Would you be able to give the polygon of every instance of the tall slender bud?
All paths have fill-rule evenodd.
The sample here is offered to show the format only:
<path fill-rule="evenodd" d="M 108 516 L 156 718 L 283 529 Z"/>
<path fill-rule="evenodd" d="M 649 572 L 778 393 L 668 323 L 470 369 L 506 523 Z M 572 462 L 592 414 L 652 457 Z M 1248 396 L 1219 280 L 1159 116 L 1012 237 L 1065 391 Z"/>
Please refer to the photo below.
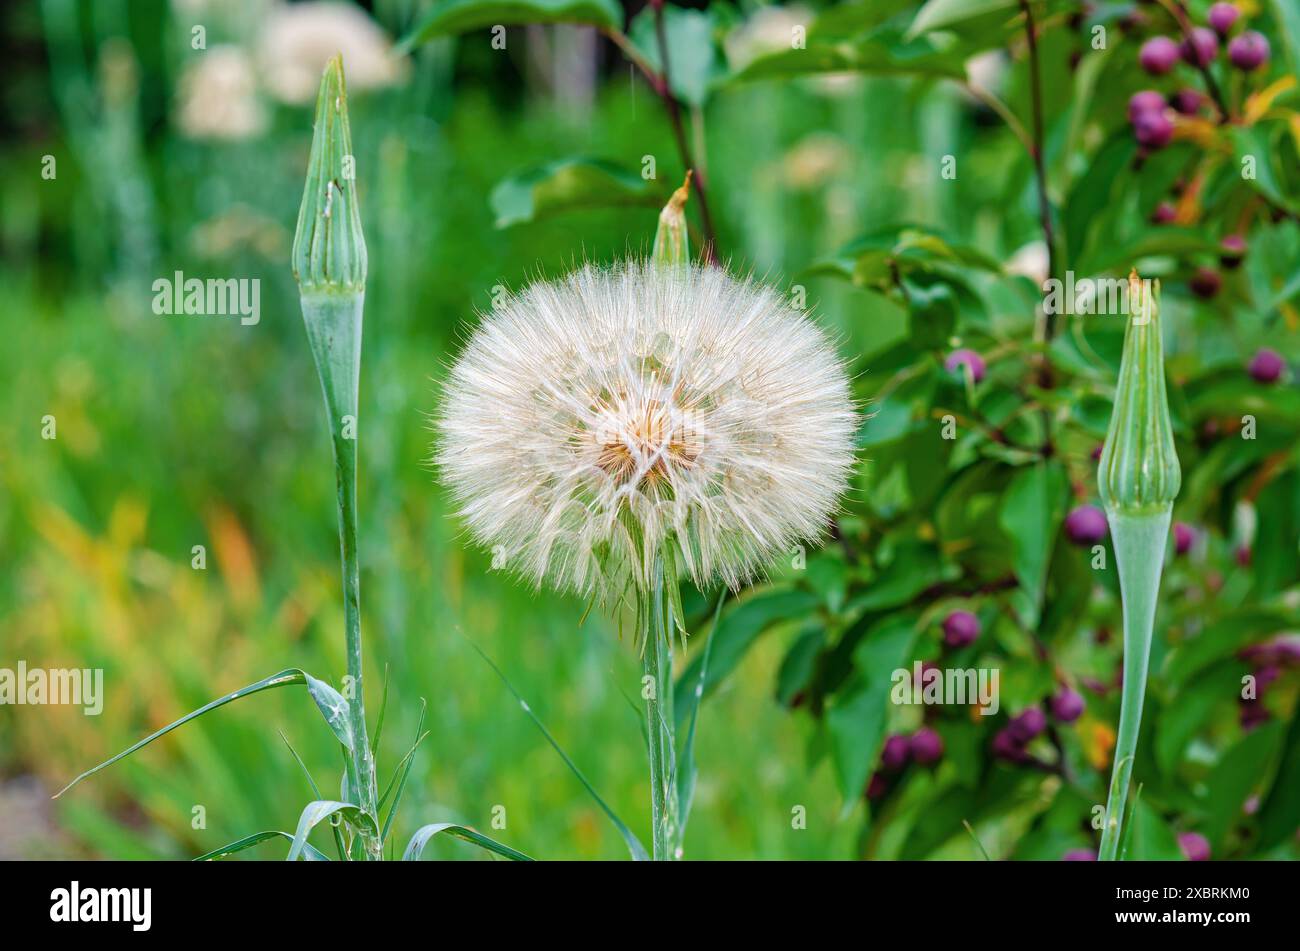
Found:
<path fill-rule="evenodd" d="M 345 85 L 341 56 L 336 56 L 327 64 L 319 89 L 315 118 L 315 131 L 304 191 L 292 251 L 293 270 L 302 292 L 348 290 L 364 290 L 367 268 L 367 258 L 356 192 L 356 168 L 352 150 Z"/>
<path fill-rule="evenodd" d="M 347 751 L 347 787 L 356 805 L 371 822 L 359 832 L 367 859 L 381 859 L 375 769 L 366 729 L 362 668 L 357 493 L 358 402 L 366 269 L 366 252 L 355 188 L 356 181 L 341 57 L 337 56 L 326 65 L 318 96 L 314 137 L 292 253 L 293 268 L 299 287 L 305 327 L 323 392 L 334 457 L 338 501 L 347 667 L 351 690 L 348 701 L 353 747 Z"/>
<path fill-rule="evenodd" d="M 684 182 L 673 194 L 661 212 L 652 250 L 652 261 L 658 264 L 676 265 L 689 263 L 690 258 L 688 233 L 685 206 L 689 197 L 692 174 L 691 170 L 687 170 Z"/>
<path fill-rule="evenodd" d="M 1131 318 L 1127 327 L 1115 400 L 1099 470 L 1099 493 L 1108 513 L 1122 512 L 1131 514 L 1169 509 L 1181 486 L 1181 472 L 1174 444 L 1166 387 L 1159 310 L 1159 284 L 1142 281 L 1134 270 L 1129 276 L 1129 306 Z"/>
<path fill-rule="evenodd" d="M 1134 270 L 1129 277 L 1129 308 L 1130 312 L 1112 415 L 1099 470 L 1099 492 L 1107 513 L 1120 583 L 1124 633 L 1123 690 L 1110 788 L 1099 853 L 1101 860 L 1115 860 L 1119 853 L 1124 811 L 1134 762 L 1144 700 L 1156 608 L 1173 503 L 1181 485 L 1181 472 L 1175 449 L 1167 396 L 1159 315 L 1159 286 L 1141 281 Z"/>

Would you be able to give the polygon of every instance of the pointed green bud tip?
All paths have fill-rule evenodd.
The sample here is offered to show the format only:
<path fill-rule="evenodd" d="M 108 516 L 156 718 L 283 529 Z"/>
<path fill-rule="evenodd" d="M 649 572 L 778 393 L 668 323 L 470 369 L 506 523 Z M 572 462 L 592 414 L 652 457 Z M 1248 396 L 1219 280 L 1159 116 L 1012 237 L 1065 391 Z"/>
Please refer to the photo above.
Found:
<path fill-rule="evenodd" d="M 355 291 L 364 289 L 367 267 L 367 257 L 356 192 L 356 164 L 352 151 L 345 85 L 341 56 L 336 56 L 327 64 L 321 81 L 316 108 L 314 137 L 292 252 L 293 271 L 302 291 Z"/>
<path fill-rule="evenodd" d="M 1100 463 L 1098 479 L 1100 497 L 1109 513 L 1142 514 L 1168 510 L 1181 488 L 1181 471 L 1175 448 L 1166 388 L 1159 308 L 1159 282 L 1143 281 L 1134 270 L 1129 276 L 1129 318 L 1110 423 Z"/>
<path fill-rule="evenodd" d="M 652 253 L 652 261 L 658 264 L 676 265 L 689 263 L 689 247 L 685 209 L 686 203 L 689 197 L 692 171 L 688 169 L 682 186 L 675 191 L 660 213 L 658 227 L 655 235 Z"/>

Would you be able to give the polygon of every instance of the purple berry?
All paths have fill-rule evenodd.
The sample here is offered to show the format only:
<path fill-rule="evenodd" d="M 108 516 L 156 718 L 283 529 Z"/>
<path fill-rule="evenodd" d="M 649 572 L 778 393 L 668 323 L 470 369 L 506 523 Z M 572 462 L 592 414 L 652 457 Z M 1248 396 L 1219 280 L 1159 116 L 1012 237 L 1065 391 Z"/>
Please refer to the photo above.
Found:
<path fill-rule="evenodd" d="M 995 734 L 992 744 L 992 752 L 994 757 L 1018 764 L 1026 759 L 1024 744 L 1016 738 L 1010 727 L 1005 727 Z"/>
<path fill-rule="evenodd" d="M 1141 48 L 1139 55 L 1139 63 L 1145 71 L 1153 75 L 1162 75 L 1167 73 L 1174 67 L 1180 56 L 1178 45 L 1172 39 L 1162 36 L 1158 36 L 1146 41 Z"/>
<path fill-rule="evenodd" d="M 1135 121 L 1138 115 L 1146 112 L 1163 110 L 1166 106 L 1166 101 L 1163 95 L 1153 90 L 1144 90 L 1136 93 L 1130 98 L 1128 105 L 1128 118 L 1131 123 Z"/>
<path fill-rule="evenodd" d="M 1211 268 L 1202 266 L 1195 271 L 1189 283 L 1190 288 L 1195 295 L 1203 299 L 1213 299 L 1219 292 L 1222 285 L 1222 279 L 1218 272 Z"/>
<path fill-rule="evenodd" d="M 910 751 L 909 740 L 899 733 L 888 737 L 884 744 L 880 758 L 882 771 L 896 772 L 904 767 L 909 759 Z"/>
<path fill-rule="evenodd" d="M 966 611 L 953 611 L 943 621 L 944 642 L 948 647 L 961 648 L 973 643 L 979 636 L 981 627 L 979 620 L 974 614 Z"/>
<path fill-rule="evenodd" d="M 871 801 L 881 800 L 888 790 L 888 785 L 883 776 L 879 773 L 874 773 L 870 778 L 865 793 L 866 798 Z"/>
<path fill-rule="evenodd" d="M 951 373 L 955 372 L 961 375 L 962 367 L 969 367 L 972 379 L 977 383 L 985 377 L 986 365 L 984 359 L 974 350 L 963 348 L 952 351 L 944 362 L 945 370 Z"/>
<path fill-rule="evenodd" d="M 931 765 L 937 762 L 942 758 L 944 751 L 944 744 L 942 739 L 936 731 L 928 727 L 922 727 L 913 734 L 910 741 L 910 750 L 912 758 L 920 765 L 925 766 Z"/>
<path fill-rule="evenodd" d="M 1248 371 L 1253 379 L 1262 383 L 1272 383 L 1277 381 L 1282 374 L 1285 364 L 1280 354 L 1270 348 L 1263 348 L 1258 351 L 1251 360 L 1248 366 Z"/>
<path fill-rule="evenodd" d="M 1220 243 L 1220 265 L 1227 269 L 1234 269 L 1239 267 L 1247 251 L 1247 244 L 1244 238 L 1236 233 L 1224 237 Z"/>
<path fill-rule="evenodd" d="M 1035 706 L 1027 708 L 1008 722 L 1007 730 L 1016 741 L 1023 746 L 1043 732 L 1047 724 L 1046 716 L 1040 708 Z"/>
<path fill-rule="evenodd" d="M 1204 27 L 1196 27 L 1192 29 L 1190 37 L 1183 42 L 1180 52 L 1184 60 L 1190 65 L 1202 67 L 1207 67 L 1212 63 L 1219 51 L 1219 41 L 1214 31 Z"/>
<path fill-rule="evenodd" d="M 1235 559 L 1238 565 L 1242 567 L 1249 567 L 1252 559 L 1252 551 L 1248 545 L 1242 544 L 1237 547 L 1235 551 Z"/>
<path fill-rule="evenodd" d="M 1174 526 L 1175 549 L 1177 554 L 1184 555 L 1188 553 L 1194 544 L 1196 536 L 1195 530 L 1188 524 L 1181 522 L 1177 522 Z"/>
<path fill-rule="evenodd" d="M 1062 857 L 1062 861 L 1097 861 L 1097 855 L 1094 850 L 1082 848 L 1075 848 L 1067 851 Z"/>
<path fill-rule="evenodd" d="M 1300 635 L 1280 635 L 1274 639 L 1273 644 L 1277 661 L 1287 666 L 1300 666 Z"/>
<path fill-rule="evenodd" d="M 1271 717 L 1267 708 L 1259 699 L 1240 701 L 1240 724 L 1243 730 L 1250 730 L 1268 721 Z"/>
<path fill-rule="evenodd" d="M 1063 723 L 1072 723 L 1082 715 L 1086 706 L 1084 698 L 1078 692 L 1067 686 L 1063 686 L 1053 697 L 1051 701 L 1052 714 L 1055 719 Z"/>
<path fill-rule="evenodd" d="M 1246 31 L 1231 40 L 1228 47 L 1229 58 L 1233 65 L 1246 72 L 1252 71 L 1267 63 L 1270 55 L 1270 47 L 1267 38 L 1257 31 Z"/>
<path fill-rule="evenodd" d="M 1066 532 L 1072 542 L 1081 545 L 1091 545 L 1100 542 L 1108 534 L 1108 525 L 1105 514 L 1097 506 L 1083 505 L 1072 510 L 1065 520 Z"/>
<path fill-rule="evenodd" d="M 1185 88 L 1178 91 L 1172 99 L 1172 105 L 1177 112 L 1183 115 L 1195 115 L 1200 108 L 1204 98 L 1201 93 L 1195 89 Z"/>
<path fill-rule="evenodd" d="M 1194 832 L 1185 832 L 1178 835 L 1178 843 L 1181 850 L 1186 857 L 1188 861 L 1208 861 L 1210 857 L 1210 843 L 1204 835 Z"/>
<path fill-rule="evenodd" d="M 1256 683 L 1256 690 L 1258 694 L 1262 694 L 1267 687 L 1278 679 L 1281 675 L 1281 671 L 1279 667 L 1273 664 L 1269 664 L 1264 666 L 1256 668 L 1253 672 Z"/>
<path fill-rule="evenodd" d="M 1220 36 L 1225 37 L 1239 18 L 1239 11 L 1233 4 L 1225 2 L 1216 2 L 1209 8 L 1207 22 Z"/>
<path fill-rule="evenodd" d="M 1140 112 L 1134 119 L 1132 123 L 1135 137 L 1139 144 L 1151 149 L 1161 149 L 1171 141 L 1174 130 L 1174 122 L 1164 110 Z"/>
<path fill-rule="evenodd" d="M 1156 224 L 1168 224 L 1174 222 L 1177 216 L 1177 212 L 1175 206 L 1167 200 L 1158 204 L 1152 214 L 1152 222 Z"/>

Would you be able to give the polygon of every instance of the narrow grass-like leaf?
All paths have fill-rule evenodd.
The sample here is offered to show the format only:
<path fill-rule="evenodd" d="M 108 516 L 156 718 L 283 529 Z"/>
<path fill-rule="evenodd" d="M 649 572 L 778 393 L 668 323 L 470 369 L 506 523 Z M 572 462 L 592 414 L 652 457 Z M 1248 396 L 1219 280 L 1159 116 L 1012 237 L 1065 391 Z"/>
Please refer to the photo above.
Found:
<path fill-rule="evenodd" d="M 116 755 L 78 776 L 52 797 L 56 799 L 85 779 L 132 754 L 160 737 L 182 725 L 210 711 L 233 701 L 260 691 L 286 685 L 306 683 L 308 675 L 302 670 L 297 668 L 289 668 L 280 672 L 211 702 L 158 730 Z"/>
<path fill-rule="evenodd" d="M 380 838 L 382 842 L 387 836 L 398 809 L 407 779 L 413 764 L 413 756 L 420 743 L 428 734 L 422 730 L 427 708 L 425 700 L 421 697 L 421 710 L 417 725 L 416 739 L 407 755 L 399 766 L 395 777 L 400 774 L 393 802 L 384 821 Z M 388 799 L 386 791 L 383 799 Z"/>
<path fill-rule="evenodd" d="M 414 861 L 419 859 L 429 840 L 434 836 L 441 833 L 470 842 L 488 851 L 515 861 L 532 862 L 532 858 L 467 827 L 451 823 L 437 823 L 424 825 L 413 835 L 403 855 L 403 861 Z"/>
<path fill-rule="evenodd" d="M 698 773 L 694 755 L 694 743 L 699 709 L 702 699 L 713 642 L 712 632 L 716 629 L 726 594 L 725 590 L 719 597 L 713 616 L 709 637 L 705 644 L 703 656 L 694 694 L 694 700 L 688 723 L 687 731 L 681 755 L 682 770 L 678 787 L 679 810 L 678 846 L 684 841 L 685 831 L 692 805 Z"/>
<path fill-rule="evenodd" d="M 282 731 L 277 731 L 299 766 L 306 778 L 313 796 L 318 800 L 322 798 L 320 791 L 305 763 Z M 337 850 L 340 860 L 346 861 L 348 857 L 341 833 L 336 824 L 332 822 L 332 828 Z"/>
<path fill-rule="evenodd" d="M 235 853 L 248 849 L 271 839 L 282 838 L 292 843 L 295 838 L 288 833 L 277 830 L 272 830 L 252 834 L 220 848 L 209 852 L 193 859 L 194 862 L 219 860 Z M 328 857 L 307 842 L 302 849 L 305 860 L 310 861 L 329 861 Z"/>
<path fill-rule="evenodd" d="M 365 827 L 372 835 L 374 831 L 372 820 L 354 804 L 335 801 L 318 800 L 310 803 L 303 809 L 286 861 L 295 861 L 304 851 L 309 833 L 316 825 L 334 815 L 339 815 L 349 822 L 360 827 Z"/>
<path fill-rule="evenodd" d="M 354 742 L 348 702 L 337 690 L 327 683 L 306 674 L 306 682 L 312 698 L 333 732 L 346 749 L 350 751 L 354 749 Z"/>
<path fill-rule="evenodd" d="M 305 763 L 282 731 L 277 730 L 278 734 L 289 750 L 297 763 L 300 767 L 309 785 L 311 791 L 316 799 L 320 799 L 321 795 L 320 791 Z"/>
<path fill-rule="evenodd" d="M 963 819 L 962 824 L 970 836 L 985 861 L 993 861 L 985 848 L 982 844 L 968 820 Z"/>
<path fill-rule="evenodd" d="M 399 762 L 395 771 L 379 800 L 378 807 L 382 813 L 383 808 L 403 774 L 403 768 L 414 754 L 419 744 L 429 735 L 429 731 L 424 731 L 417 739 L 414 745 L 408 751 Z"/>
<path fill-rule="evenodd" d="M 1137 824 L 1134 820 L 1136 815 L 1143 787 L 1142 783 L 1138 783 L 1135 788 L 1133 798 L 1127 810 L 1121 835 L 1118 860 L 1126 862 L 1134 836 L 1134 830 Z"/>
<path fill-rule="evenodd" d="M 593 799 L 615 826 L 624 840 L 633 859 L 639 861 L 647 861 L 651 858 L 644 846 L 597 792 L 584 775 L 555 739 L 546 727 L 506 676 L 484 651 L 471 641 L 471 646 L 492 669 L 519 703 L 521 707 Z"/>
<path fill-rule="evenodd" d="M 384 724 L 389 695 L 389 667 L 385 664 L 385 674 L 381 702 L 375 729 L 371 742 L 372 755 L 377 755 L 380 740 Z"/>

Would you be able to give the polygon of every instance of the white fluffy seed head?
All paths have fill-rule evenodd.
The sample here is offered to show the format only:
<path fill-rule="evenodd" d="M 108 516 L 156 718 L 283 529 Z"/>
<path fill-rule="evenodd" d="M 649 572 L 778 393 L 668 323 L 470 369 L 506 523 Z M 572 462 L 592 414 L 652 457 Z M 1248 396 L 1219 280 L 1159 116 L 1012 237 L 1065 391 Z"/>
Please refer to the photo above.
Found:
<path fill-rule="evenodd" d="M 511 568 L 535 583 L 613 600 L 647 585 L 654 556 L 670 544 L 672 558 L 702 587 L 719 577 L 734 589 L 800 542 L 823 534 L 848 480 L 857 421 L 845 368 L 824 333 L 772 288 L 730 277 L 721 269 L 634 262 L 607 268 L 587 266 L 557 281 L 535 283 L 486 314 L 450 374 L 436 422 L 435 460 L 473 536 L 494 552 L 494 566 Z"/>

